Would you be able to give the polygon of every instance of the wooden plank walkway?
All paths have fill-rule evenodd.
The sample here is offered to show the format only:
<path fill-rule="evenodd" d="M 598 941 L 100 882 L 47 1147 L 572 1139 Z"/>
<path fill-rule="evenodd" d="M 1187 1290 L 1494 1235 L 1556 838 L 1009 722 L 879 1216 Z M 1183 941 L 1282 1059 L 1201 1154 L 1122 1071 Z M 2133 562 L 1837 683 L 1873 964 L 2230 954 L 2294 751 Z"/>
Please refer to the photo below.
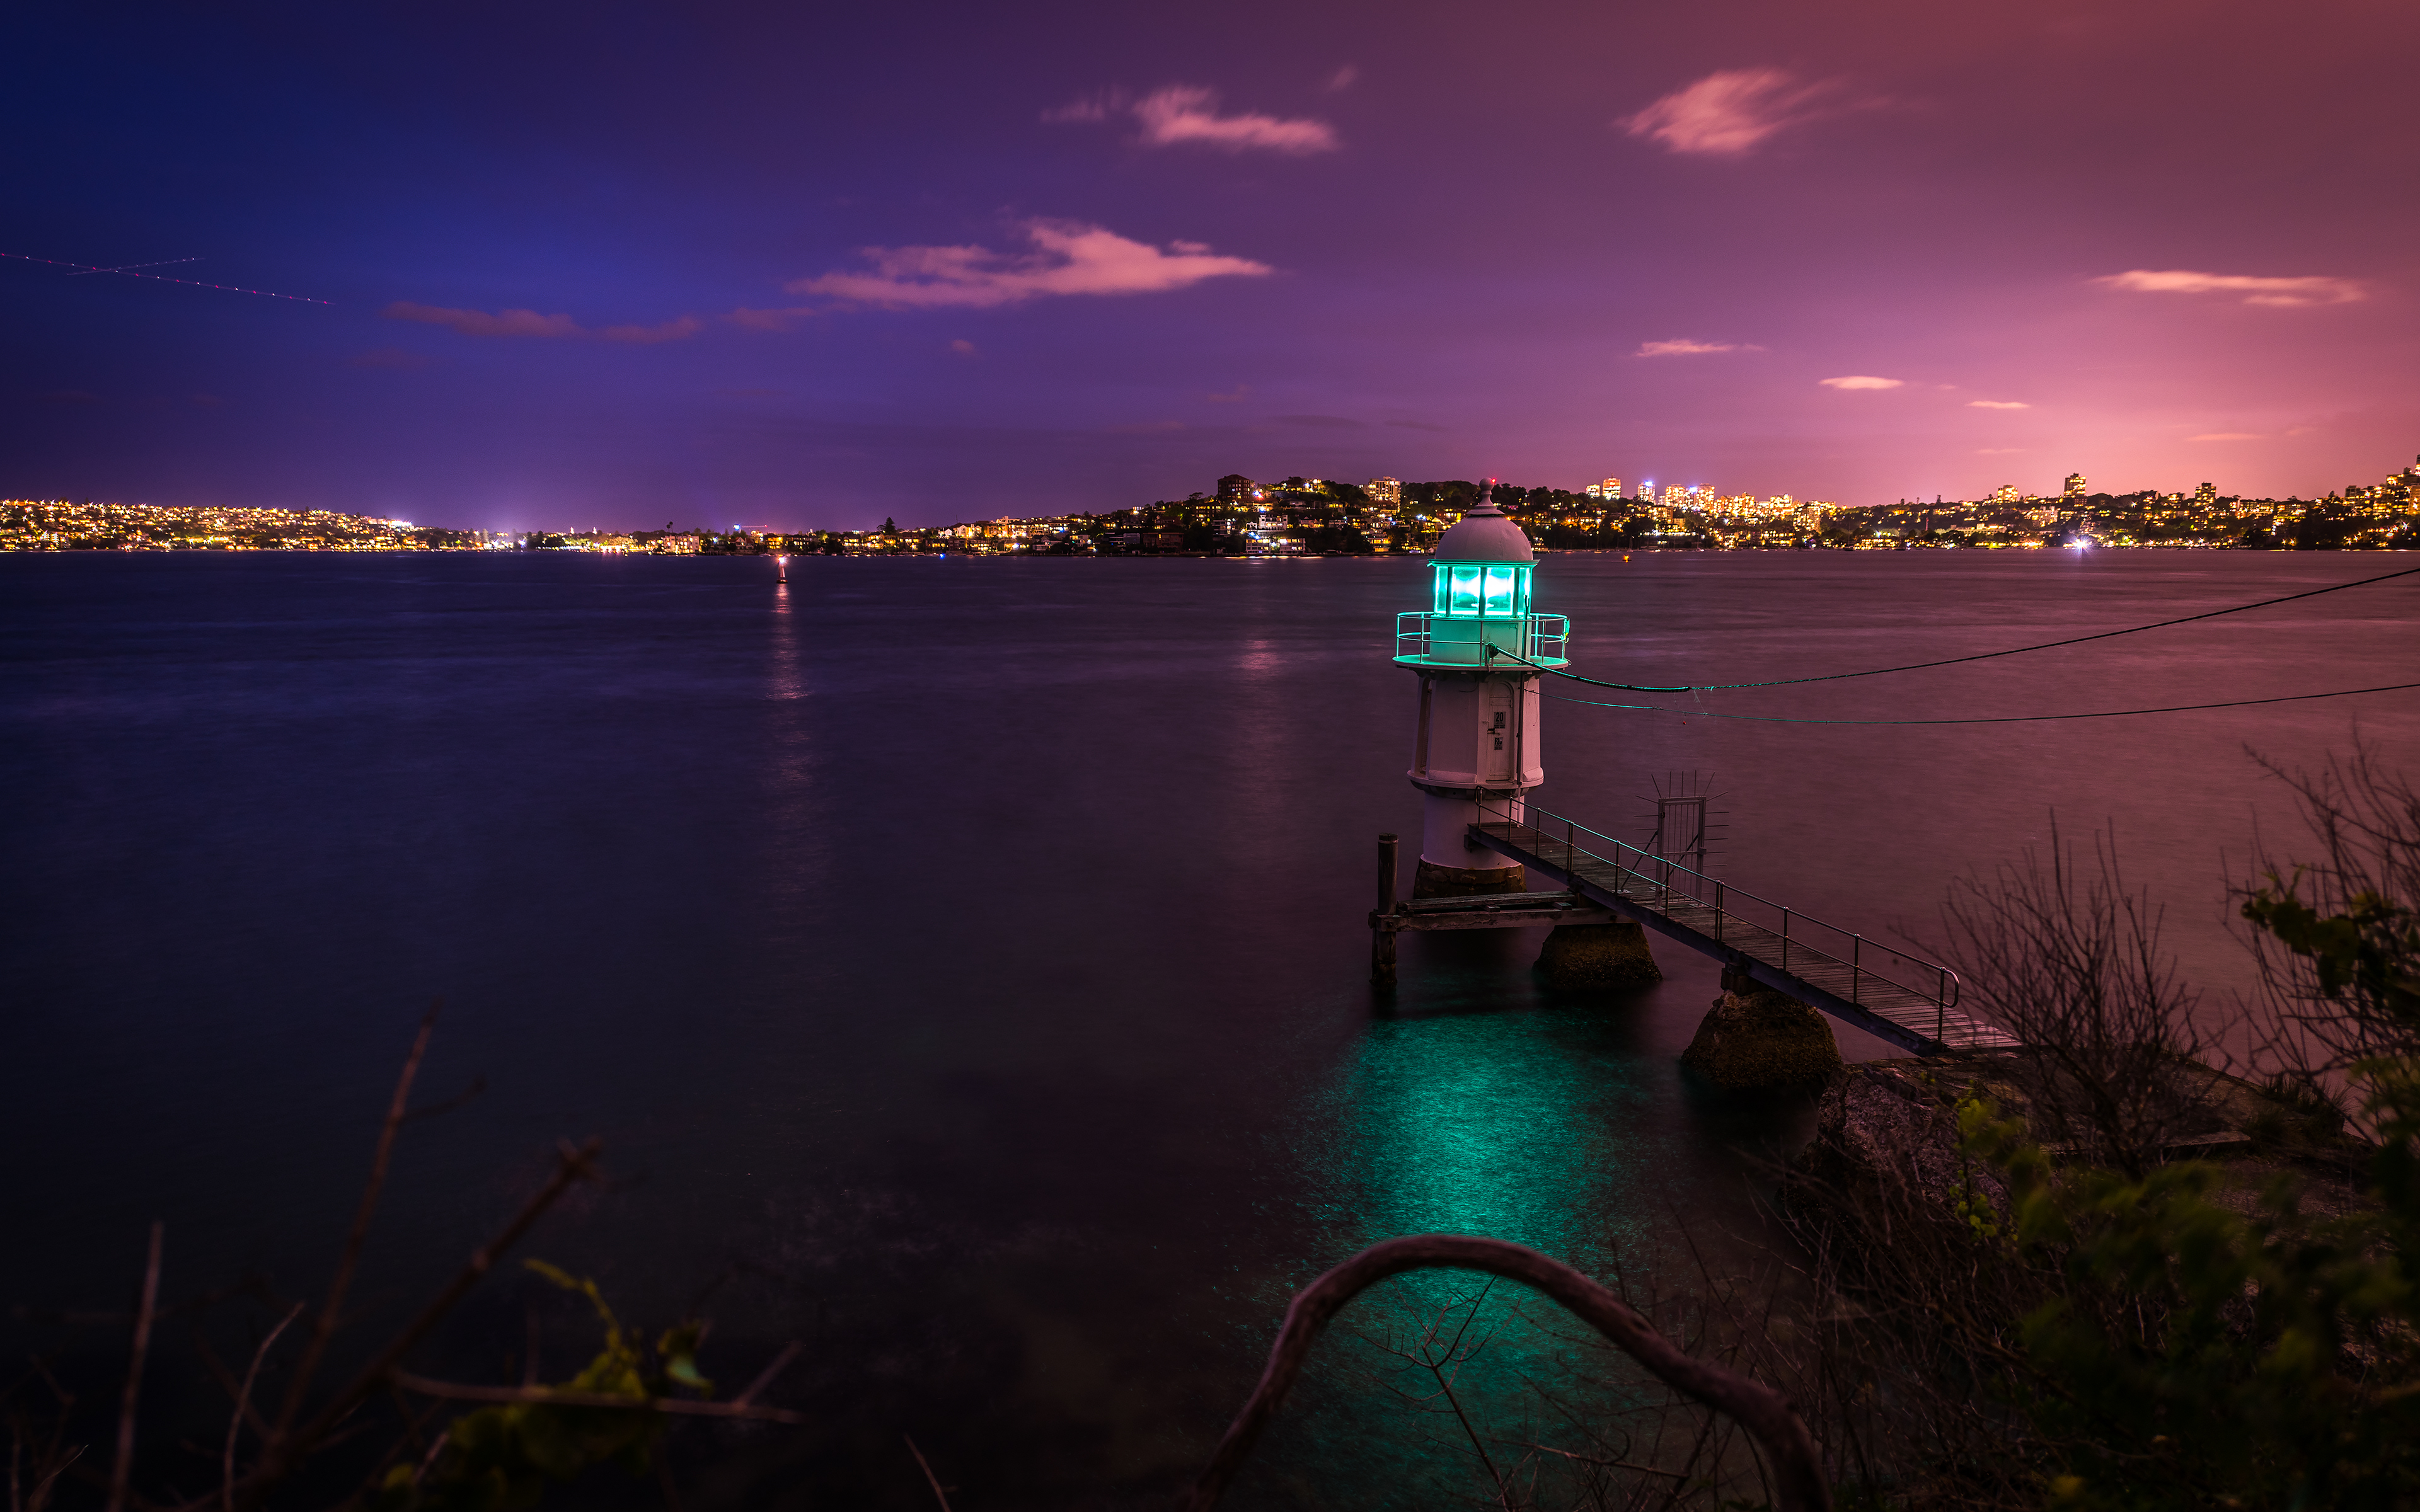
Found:
<path fill-rule="evenodd" d="M 1727 967 L 1917 1055 L 2011 1049 L 2020 1042 L 2007 1031 L 1958 1010 L 1956 974 L 1881 947 L 1871 949 L 1891 958 L 1887 975 L 1866 961 L 1866 944 L 1853 934 L 1850 959 L 1787 934 L 1792 915 L 1782 910 L 1780 931 L 1743 918 L 1735 911 L 1660 884 L 1656 877 L 1592 852 L 1568 838 L 1528 823 L 1486 822 L 1472 825 L 1469 838 L 1625 918 L 1723 963 Z M 1722 884 L 1712 885 L 1717 900 L 1726 898 Z"/>

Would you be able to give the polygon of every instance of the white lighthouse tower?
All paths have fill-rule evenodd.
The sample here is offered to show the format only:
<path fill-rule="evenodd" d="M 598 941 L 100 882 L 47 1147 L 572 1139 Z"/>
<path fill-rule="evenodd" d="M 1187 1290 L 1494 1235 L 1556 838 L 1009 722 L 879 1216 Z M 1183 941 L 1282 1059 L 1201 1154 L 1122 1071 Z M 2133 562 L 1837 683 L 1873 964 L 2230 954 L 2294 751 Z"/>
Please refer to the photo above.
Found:
<path fill-rule="evenodd" d="M 1398 615 L 1396 662 L 1415 670 L 1419 685 L 1419 719 L 1409 779 L 1424 795 L 1424 820 L 1414 888 L 1415 898 L 1523 891 L 1524 869 L 1467 841 L 1468 826 L 1480 818 L 1482 801 L 1499 819 L 1543 780 L 1538 668 L 1564 666 L 1570 624 L 1565 616 L 1533 614 L 1530 608 L 1535 552 L 1524 531 L 1492 503 L 1492 478 L 1475 506 L 1439 538 L 1433 556 L 1432 609 Z"/>

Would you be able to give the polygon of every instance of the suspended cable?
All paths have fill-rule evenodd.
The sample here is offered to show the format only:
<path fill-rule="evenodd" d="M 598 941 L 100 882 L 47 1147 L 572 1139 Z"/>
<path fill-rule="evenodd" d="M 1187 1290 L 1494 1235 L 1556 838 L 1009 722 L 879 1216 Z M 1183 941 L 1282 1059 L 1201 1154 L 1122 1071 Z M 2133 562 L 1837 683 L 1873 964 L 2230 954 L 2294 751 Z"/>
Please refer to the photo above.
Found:
<path fill-rule="evenodd" d="M 195 261 L 199 258 L 182 258 L 149 264 L 101 267 L 4 252 L 0 252 L 0 257 L 80 270 L 70 276 L 101 273 L 269 297 L 299 302 L 312 302 L 329 306 L 333 301 L 307 297 L 135 271 L 137 268 L 166 265 L 170 262 Z"/>
<path fill-rule="evenodd" d="M 1773 717 L 1715 713 L 1697 708 L 1621 704 L 1545 694 L 1559 702 L 1628 711 L 1676 714 L 1694 717 L 1814 725 L 1857 725 L 1879 726 L 1981 724 L 2050 721 L 2124 717 L 2226 708 L 2350 696 L 2420 687 L 2420 682 L 2351 689 L 2186 705 L 2047 715 L 1936 718 L 1900 718 L 1857 719 Z"/>
<path fill-rule="evenodd" d="M 1606 681 L 1540 665 L 1498 649 L 1497 655 L 1553 675 L 1615 690 L 1668 693 L 1759 688 L 1860 677 L 1953 665 L 2076 644 L 2196 622 L 2420 574 L 2420 568 L 2409 568 L 2371 578 L 2154 623 L 2041 643 L 1931 661 L 1848 672 L 1721 685 L 1634 685 Z"/>

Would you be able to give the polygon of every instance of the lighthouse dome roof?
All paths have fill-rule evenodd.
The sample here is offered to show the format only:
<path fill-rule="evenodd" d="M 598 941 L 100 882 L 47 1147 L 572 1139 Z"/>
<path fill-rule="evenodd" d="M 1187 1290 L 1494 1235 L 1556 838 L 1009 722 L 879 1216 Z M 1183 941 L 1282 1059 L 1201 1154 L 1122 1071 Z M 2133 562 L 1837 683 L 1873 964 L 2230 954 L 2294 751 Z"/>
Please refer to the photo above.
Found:
<path fill-rule="evenodd" d="M 1478 562 L 1534 562 L 1536 553 L 1525 532 L 1512 520 L 1501 513 L 1492 502 L 1492 482 L 1476 505 L 1439 537 L 1433 553 L 1433 560 Z"/>

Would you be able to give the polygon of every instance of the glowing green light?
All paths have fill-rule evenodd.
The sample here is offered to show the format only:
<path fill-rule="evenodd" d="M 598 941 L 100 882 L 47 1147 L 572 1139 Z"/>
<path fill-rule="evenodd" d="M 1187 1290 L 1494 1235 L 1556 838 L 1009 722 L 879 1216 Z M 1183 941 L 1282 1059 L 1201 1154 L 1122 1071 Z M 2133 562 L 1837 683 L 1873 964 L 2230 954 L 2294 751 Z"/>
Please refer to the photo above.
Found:
<path fill-rule="evenodd" d="M 1501 619 L 1527 616 L 1529 608 L 1532 566 L 1526 564 L 1437 563 L 1434 564 L 1434 612 L 1453 617 Z"/>

